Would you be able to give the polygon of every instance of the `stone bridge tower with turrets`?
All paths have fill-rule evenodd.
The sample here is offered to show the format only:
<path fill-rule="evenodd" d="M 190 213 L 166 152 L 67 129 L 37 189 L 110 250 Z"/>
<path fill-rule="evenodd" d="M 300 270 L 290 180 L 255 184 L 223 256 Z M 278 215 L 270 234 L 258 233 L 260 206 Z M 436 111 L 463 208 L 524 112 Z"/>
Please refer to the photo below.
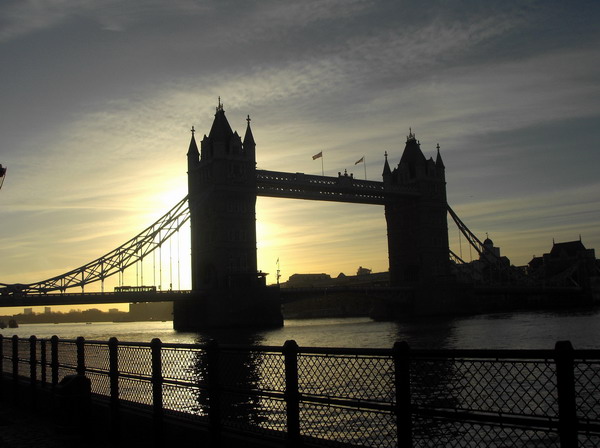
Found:
<path fill-rule="evenodd" d="M 411 131 L 408 136 L 405 147 L 398 166 L 391 170 L 386 156 L 383 173 L 384 190 L 389 191 L 400 189 L 409 190 L 416 194 L 394 198 L 385 204 L 385 215 L 387 223 L 390 276 L 392 285 L 423 284 L 439 283 L 449 278 L 449 251 L 445 167 L 439 152 L 438 144 L 436 161 L 432 158 L 426 159 L 420 147 L 420 143 Z"/>
<path fill-rule="evenodd" d="M 193 128 L 187 156 L 188 180 L 188 195 L 191 231 L 191 266 L 192 288 L 195 298 L 192 304 L 174 304 L 174 327 L 178 330 L 194 330 L 215 327 L 274 326 L 282 325 L 280 307 L 266 287 L 264 274 L 257 270 L 256 215 L 256 147 L 248 116 L 244 140 L 233 131 L 225 115 L 223 106 L 219 100 L 212 126 L 208 135 L 204 135 L 198 150 Z"/>

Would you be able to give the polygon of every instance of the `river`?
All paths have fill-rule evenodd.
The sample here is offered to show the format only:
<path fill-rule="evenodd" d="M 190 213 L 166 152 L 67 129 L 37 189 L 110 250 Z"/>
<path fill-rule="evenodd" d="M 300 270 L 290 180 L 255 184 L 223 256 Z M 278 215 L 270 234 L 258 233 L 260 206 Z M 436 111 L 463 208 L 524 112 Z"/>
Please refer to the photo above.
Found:
<path fill-rule="evenodd" d="M 503 313 L 449 318 L 433 318 L 429 317 L 413 318 L 398 322 L 377 322 L 367 318 L 288 319 L 282 328 L 255 332 L 226 330 L 207 333 L 187 333 L 177 332 L 172 329 L 172 322 L 137 322 L 74 324 L 24 324 L 16 329 L 5 329 L 0 331 L 5 338 L 15 334 L 21 337 L 35 336 L 45 338 L 55 335 L 61 338 L 72 339 L 82 335 L 89 340 L 106 340 L 115 335 L 120 341 L 148 342 L 153 338 L 160 338 L 163 342 L 182 343 L 205 342 L 212 337 L 225 344 L 282 345 L 287 339 L 294 339 L 300 346 L 329 347 L 389 348 L 397 341 L 407 341 L 411 347 L 422 349 L 440 348 L 449 349 L 552 349 L 557 340 L 570 340 L 576 349 L 600 349 L 600 309 L 575 311 Z"/>

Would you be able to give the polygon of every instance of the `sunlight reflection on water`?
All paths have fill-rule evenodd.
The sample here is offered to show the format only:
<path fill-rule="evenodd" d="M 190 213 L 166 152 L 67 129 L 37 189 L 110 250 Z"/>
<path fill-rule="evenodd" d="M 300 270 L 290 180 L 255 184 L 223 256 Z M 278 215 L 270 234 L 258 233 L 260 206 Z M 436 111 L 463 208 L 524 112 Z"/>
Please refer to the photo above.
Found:
<path fill-rule="evenodd" d="M 536 312 L 506 313 L 452 318 L 432 317 L 413 317 L 397 322 L 376 322 L 368 318 L 352 318 L 294 319 L 286 320 L 284 328 L 251 332 L 226 330 L 203 333 L 178 333 L 172 329 L 172 322 L 134 322 L 79 324 L 25 324 L 16 329 L 3 329 L 2 334 L 6 337 L 15 334 L 21 337 L 35 335 L 40 338 L 56 335 L 67 339 L 82 336 L 89 340 L 106 340 L 113 336 L 122 341 L 147 342 L 156 337 L 164 342 L 179 343 L 190 343 L 205 342 L 212 337 L 225 344 L 282 345 L 287 339 L 295 339 L 300 346 L 381 348 L 389 348 L 397 341 L 406 340 L 411 347 L 423 349 L 443 348 L 452 349 L 552 349 L 557 340 L 570 340 L 577 349 L 600 348 L 600 313 L 597 309 L 573 312 Z"/>

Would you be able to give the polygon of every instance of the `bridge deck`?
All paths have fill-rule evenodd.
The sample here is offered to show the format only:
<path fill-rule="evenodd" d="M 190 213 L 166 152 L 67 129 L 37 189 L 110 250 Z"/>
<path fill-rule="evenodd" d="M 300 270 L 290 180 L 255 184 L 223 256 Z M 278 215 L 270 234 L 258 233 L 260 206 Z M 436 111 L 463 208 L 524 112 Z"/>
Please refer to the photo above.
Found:
<path fill-rule="evenodd" d="M 165 291 L 143 292 L 130 293 L 126 292 L 102 292 L 68 293 L 30 294 L 19 294 L 3 296 L 0 297 L 0 307 L 44 306 L 71 305 L 101 304 L 143 302 L 161 302 L 187 300 L 191 299 L 191 291 L 187 290 L 179 291 Z"/>
<path fill-rule="evenodd" d="M 310 175 L 302 173 L 292 173 L 261 170 L 256 170 L 257 196 L 288 198 L 369 204 L 384 205 L 387 197 L 392 195 L 397 196 L 417 196 L 418 192 L 408 189 L 391 192 L 385 190 L 383 182 L 357 179 L 351 176 L 341 175 L 337 177 Z"/>

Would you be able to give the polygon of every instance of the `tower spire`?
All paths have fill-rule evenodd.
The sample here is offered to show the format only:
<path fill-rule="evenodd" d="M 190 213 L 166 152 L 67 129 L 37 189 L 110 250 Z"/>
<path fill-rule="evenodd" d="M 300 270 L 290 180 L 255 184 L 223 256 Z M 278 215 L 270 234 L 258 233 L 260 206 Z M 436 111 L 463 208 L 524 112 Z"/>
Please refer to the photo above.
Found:
<path fill-rule="evenodd" d="M 255 150 L 256 144 L 252 132 L 250 124 L 251 120 L 249 114 L 246 119 L 247 123 L 247 126 L 242 146 L 247 155 L 252 159 L 255 159 Z"/>
<path fill-rule="evenodd" d="M 440 154 L 440 147 L 439 142 L 436 147 L 437 148 L 436 165 L 438 168 L 443 169 L 445 168 L 442 158 Z"/>
<path fill-rule="evenodd" d="M 388 154 L 386 150 L 384 153 L 384 155 L 385 159 L 383 172 L 382 175 L 385 176 L 391 174 L 391 170 L 388 161 Z"/>
<path fill-rule="evenodd" d="M 187 155 L 188 159 L 188 168 L 194 167 L 196 163 L 198 163 L 200 156 L 198 148 L 195 139 L 195 129 L 193 125 L 191 129 L 191 134 L 192 134 L 189 146 Z"/>

